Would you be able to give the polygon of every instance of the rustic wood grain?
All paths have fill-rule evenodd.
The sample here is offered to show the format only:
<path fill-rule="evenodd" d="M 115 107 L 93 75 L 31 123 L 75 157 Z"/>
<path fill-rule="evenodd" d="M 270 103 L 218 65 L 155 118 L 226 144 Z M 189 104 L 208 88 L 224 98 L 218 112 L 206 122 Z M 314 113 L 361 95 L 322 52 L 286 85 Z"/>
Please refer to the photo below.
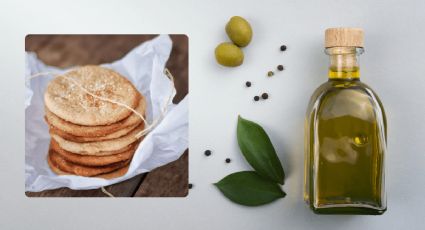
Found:
<path fill-rule="evenodd" d="M 186 151 L 180 158 L 179 160 L 175 161 L 163 166 L 156 169 L 147 174 L 143 182 L 134 195 L 134 196 L 139 197 L 167 197 L 171 196 L 176 197 L 185 197 L 188 193 L 188 151 Z"/>
<path fill-rule="evenodd" d="M 133 48 L 145 41 L 150 40 L 158 35 L 28 35 L 25 40 L 25 50 L 35 52 L 42 61 L 48 65 L 64 68 L 79 65 L 95 64 L 100 64 L 114 61 L 121 58 Z M 184 196 L 187 194 L 188 160 L 188 151 L 177 160 L 159 168 L 147 174 L 139 175 L 128 180 L 106 187 L 107 191 L 118 197 L 145 196 Z M 184 35 L 171 35 L 173 46 L 171 54 L 166 66 L 173 75 L 175 79 L 176 95 L 173 102 L 178 104 L 188 93 L 188 37 Z M 26 195 L 30 197 L 102 197 L 106 196 L 100 189 L 90 190 L 73 190 L 65 188 L 39 192 L 27 192 Z"/>

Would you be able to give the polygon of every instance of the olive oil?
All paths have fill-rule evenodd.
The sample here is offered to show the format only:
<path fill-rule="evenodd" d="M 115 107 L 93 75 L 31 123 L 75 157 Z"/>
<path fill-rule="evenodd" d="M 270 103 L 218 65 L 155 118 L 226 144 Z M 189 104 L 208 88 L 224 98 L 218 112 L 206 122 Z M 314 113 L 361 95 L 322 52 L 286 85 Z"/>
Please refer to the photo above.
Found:
<path fill-rule="evenodd" d="M 345 28 L 337 28 L 326 30 L 326 52 L 330 57 L 329 80 L 318 88 L 314 93 L 309 104 L 306 117 L 305 158 L 305 183 L 304 198 L 314 212 L 321 214 L 382 214 L 386 209 L 386 201 L 384 183 L 384 158 L 386 150 L 386 119 L 382 104 L 370 87 L 360 81 L 360 70 L 357 57 L 363 52 L 363 33 L 361 29 Z"/>

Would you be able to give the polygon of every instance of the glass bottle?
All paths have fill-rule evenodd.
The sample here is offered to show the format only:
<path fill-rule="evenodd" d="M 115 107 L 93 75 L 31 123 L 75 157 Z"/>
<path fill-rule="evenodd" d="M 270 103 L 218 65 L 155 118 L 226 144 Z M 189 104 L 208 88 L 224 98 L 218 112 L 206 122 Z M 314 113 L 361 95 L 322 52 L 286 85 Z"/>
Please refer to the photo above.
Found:
<path fill-rule="evenodd" d="M 363 53 L 363 30 L 358 28 L 330 28 L 325 31 L 325 51 L 329 56 L 330 60 L 328 81 L 320 86 L 311 97 L 306 116 L 305 127 L 305 165 L 304 198 L 314 212 L 320 214 L 365 214 L 378 215 L 386 212 L 386 199 L 384 181 L 384 158 L 386 150 L 386 119 L 382 104 L 377 96 L 370 87 L 360 81 L 359 55 Z"/>

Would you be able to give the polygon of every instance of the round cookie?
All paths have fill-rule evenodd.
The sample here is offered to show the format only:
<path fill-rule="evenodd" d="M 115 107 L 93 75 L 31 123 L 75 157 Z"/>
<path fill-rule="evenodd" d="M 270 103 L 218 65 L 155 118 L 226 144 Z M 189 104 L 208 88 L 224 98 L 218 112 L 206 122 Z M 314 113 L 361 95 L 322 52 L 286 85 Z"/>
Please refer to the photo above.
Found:
<path fill-rule="evenodd" d="M 108 179 L 112 179 L 120 177 L 126 174 L 129 168 L 129 164 L 125 166 L 114 171 L 107 173 L 94 176 L 98 178 Z M 58 175 L 72 175 L 72 174 L 65 172 L 56 167 L 51 161 L 48 156 L 47 162 L 48 161 L 49 166 L 54 173 Z"/>
<path fill-rule="evenodd" d="M 55 134 L 67 140 L 75 142 L 81 142 L 79 143 L 86 142 L 96 142 L 106 140 L 115 139 L 123 136 L 127 134 L 138 126 L 139 126 L 137 123 L 136 125 L 130 126 L 109 134 L 105 136 L 95 137 L 91 137 L 75 136 L 71 134 L 65 132 L 51 125 L 49 131 L 51 134 Z M 143 122 L 142 124 L 139 124 L 144 126 Z"/>
<path fill-rule="evenodd" d="M 134 109 L 138 104 L 140 98 L 137 90 L 131 82 L 113 70 L 98 66 L 90 65 L 76 68 L 50 81 L 45 92 L 44 97 L 45 105 L 52 113 L 65 120 L 75 124 L 90 126 L 107 125 L 118 122 L 129 116 L 132 112 L 125 107 L 105 101 L 97 99 L 83 91 L 77 84 L 81 85 L 85 89 L 95 95 L 122 103 Z"/>
<path fill-rule="evenodd" d="M 64 120 L 52 113 L 46 106 L 45 111 L 45 119 L 49 125 L 55 128 L 75 136 L 90 137 L 99 137 L 108 135 L 121 129 L 126 128 L 132 126 L 136 126 L 144 121 L 137 115 L 133 113 L 128 117 L 123 120 L 117 122 L 109 125 L 95 126 L 85 126 L 72 123 Z M 145 114 L 146 106 L 146 101 L 144 97 L 140 95 L 139 105 L 134 109 L 141 114 Z"/>
<path fill-rule="evenodd" d="M 58 154 L 67 161 L 77 164 L 81 165 L 90 166 L 101 166 L 108 165 L 126 160 L 131 159 L 138 145 L 138 143 L 131 144 L 131 148 L 119 153 L 111 155 L 100 156 L 82 155 L 69 152 L 60 148 L 56 141 L 52 140 L 50 144 L 50 148 Z"/>
<path fill-rule="evenodd" d="M 54 151 L 52 150 L 53 149 L 49 150 L 48 160 L 50 161 L 50 164 L 59 169 L 62 171 L 75 175 L 90 177 L 111 172 L 123 167 L 129 164 L 130 160 L 128 160 L 116 163 L 110 165 L 93 167 L 88 166 L 84 166 L 72 163 L 67 161 Z"/>
<path fill-rule="evenodd" d="M 81 143 L 69 141 L 55 134 L 51 134 L 52 139 L 53 139 L 58 143 L 61 148 L 70 152 L 83 155 L 95 155 L 100 156 L 112 151 L 116 151 L 122 149 L 127 146 L 137 141 L 136 135 L 143 130 L 145 125 L 141 124 L 129 133 L 126 135 L 116 139 L 94 142 Z"/>
<path fill-rule="evenodd" d="M 128 145 L 121 149 L 112 151 L 104 151 L 96 154 L 92 154 L 90 155 L 97 156 L 102 156 L 113 155 L 121 153 L 128 150 L 132 148 L 132 144 L 131 144 L 129 145 Z M 79 154 L 81 155 L 88 155 L 88 153 L 83 153 L 85 152 L 81 153 Z M 51 140 L 51 141 L 55 141 L 52 137 Z M 58 143 L 59 147 L 61 146 Z M 76 152 L 75 154 L 77 154 Z"/>
<path fill-rule="evenodd" d="M 109 173 L 99 175 L 95 176 L 101 178 L 106 179 L 112 179 L 117 178 L 123 176 L 127 173 L 128 170 L 130 165 L 129 164 L 121 168 L 116 170 Z"/>

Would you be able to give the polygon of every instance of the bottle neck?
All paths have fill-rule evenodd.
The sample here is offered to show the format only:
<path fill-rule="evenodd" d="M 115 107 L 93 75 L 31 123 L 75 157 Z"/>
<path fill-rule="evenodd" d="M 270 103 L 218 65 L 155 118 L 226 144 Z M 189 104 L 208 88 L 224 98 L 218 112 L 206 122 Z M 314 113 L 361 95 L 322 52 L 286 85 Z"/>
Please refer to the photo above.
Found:
<path fill-rule="evenodd" d="M 359 55 L 363 53 L 363 48 L 353 47 L 329 47 L 331 48 L 326 48 L 325 52 L 329 55 L 329 75 L 328 73 L 329 80 L 359 80 L 360 76 L 359 59 Z"/>

